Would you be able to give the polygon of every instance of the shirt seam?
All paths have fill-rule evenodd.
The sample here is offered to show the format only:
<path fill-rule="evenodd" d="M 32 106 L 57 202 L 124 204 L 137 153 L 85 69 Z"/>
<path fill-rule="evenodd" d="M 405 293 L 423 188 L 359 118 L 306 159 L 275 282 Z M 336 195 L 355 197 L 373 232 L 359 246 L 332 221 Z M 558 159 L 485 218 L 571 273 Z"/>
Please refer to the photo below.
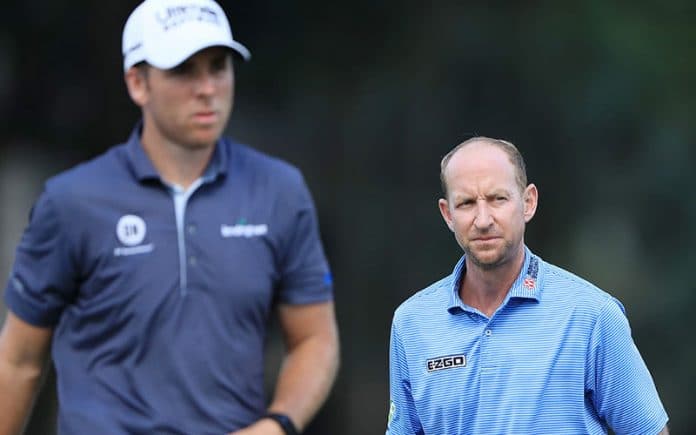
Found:
<path fill-rule="evenodd" d="M 591 332 L 589 336 L 585 353 L 588 357 L 590 354 L 590 348 L 592 345 L 592 339 L 595 334 L 596 329 L 600 319 L 602 315 L 609 305 L 612 299 L 607 298 L 595 317 L 592 327 Z M 597 356 L 595 352 L 595 356 L 593 364 L 592 371 L 594 375 L 594 378 L 592 383 L 593 387 L 593 404 L 597 410 L 595 401 L 596 399 L 597 387 L 598 389 L 597 379 L 596 360 Z"/>

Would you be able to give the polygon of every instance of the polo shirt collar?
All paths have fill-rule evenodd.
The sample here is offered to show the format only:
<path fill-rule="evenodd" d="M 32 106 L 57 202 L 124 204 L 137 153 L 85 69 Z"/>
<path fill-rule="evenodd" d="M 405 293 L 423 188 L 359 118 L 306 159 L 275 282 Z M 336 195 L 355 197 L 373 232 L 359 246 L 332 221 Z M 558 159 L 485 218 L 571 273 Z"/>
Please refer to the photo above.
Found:
<path fill-rule="evenodd" d="M 513 284 L 509 292 L 508 298 L 517 298 L 530 299 L 538 301 L 541 299 L 542 286 L 540 285 L 541 277 L 539 272 L 541 259 L 535 255 L 525 246 L 525 261 L 519 275 Z"/>
<path fill-rule="evenodd" d="M 135 126 L 131 133 L 126 145 L 129 162 L 136 178 L 140 181 L 155 179 L 160 180 L 161 178 L 145 151 L 140 139 L 142 131 L 143 123 L 141 119 Z M 211 181 L 222 175 L 227 173 L 228 160 L 229 156 L 228 145 L 225 140 L 221 138 L 216 143 L 214 152 L 203 176 L 204 181 Z"/>
<path fill-rule="evenodd" d="M 519 275 L 513 283 L 506 297 L 501 306 L 504 306 L 512 298 L 519 298 L 540 301 L 542 288 L 540 282 L 539 266 L 541 260 L 535 255 L 525 246 L 525 259 Z M 463 311 L 471 311 L 472 309 L 463 303 L 459 296 L 459 290 L 466 268 L 466 256 L 464 255 L 456 264 L 452 273 L 452 278 L 450 286 L 448 290 L 450 295 L 447 310 L 452 314 Z"/>

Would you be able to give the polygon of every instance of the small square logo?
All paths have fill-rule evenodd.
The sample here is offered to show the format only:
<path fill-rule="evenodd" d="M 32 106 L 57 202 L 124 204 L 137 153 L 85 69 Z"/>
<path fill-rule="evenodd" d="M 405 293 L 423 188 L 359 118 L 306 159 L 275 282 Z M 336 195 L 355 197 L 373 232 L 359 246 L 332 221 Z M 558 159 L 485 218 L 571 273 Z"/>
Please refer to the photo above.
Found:
<path fill-rule="evenodd" d="M 524 279 L 523 284 L 524 287 L 529 290 L 533 290 L 534 289 L 536 285 L 536 281 L 534 278 L 528 277 Z"/>

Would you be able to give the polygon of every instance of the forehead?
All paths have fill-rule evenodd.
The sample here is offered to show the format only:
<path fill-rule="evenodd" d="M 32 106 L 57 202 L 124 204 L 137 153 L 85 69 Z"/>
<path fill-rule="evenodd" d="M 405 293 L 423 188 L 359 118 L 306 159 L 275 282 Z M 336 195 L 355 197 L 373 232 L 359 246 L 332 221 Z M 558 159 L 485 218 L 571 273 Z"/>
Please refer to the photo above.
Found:
<path fill-rule="evenodd" d="M 500 148 L 484 141 L 472 143 L 460 149 L 452 156 L 445 169 L 444 175 L 450 188 L 457 189 L 479 186 L 483 183 L 492 188 L 516 186 L 516 169 L 507 153 Z"/>

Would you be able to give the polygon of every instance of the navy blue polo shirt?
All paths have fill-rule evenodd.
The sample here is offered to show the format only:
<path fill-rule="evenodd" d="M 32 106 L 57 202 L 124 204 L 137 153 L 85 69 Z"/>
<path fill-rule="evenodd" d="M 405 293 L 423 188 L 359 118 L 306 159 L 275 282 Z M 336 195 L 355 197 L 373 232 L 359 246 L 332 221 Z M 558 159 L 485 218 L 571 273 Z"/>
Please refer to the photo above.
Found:
<path fill-rule="evenodd" d="M 203 177 L 186 191 L 162 182 L 139 141 L 140 130 L 137 126 L 128 142 L 49 180 L 32 210 L 30 222 L 18 246 L 5 298 L 8 309 L 32 325 L 54 328 L 52 353 L 57 373 L 60 409 L 58 430 L 65 434 L 122 434 L 126 433 L 221 434 L 249 425 L 264 413 L 264 340 L 273 303 L 306 304 L 332 300 L 331 276 L 321 244 L 313 201 L 299 171 L 287 163 L 221 138 Z"/>

